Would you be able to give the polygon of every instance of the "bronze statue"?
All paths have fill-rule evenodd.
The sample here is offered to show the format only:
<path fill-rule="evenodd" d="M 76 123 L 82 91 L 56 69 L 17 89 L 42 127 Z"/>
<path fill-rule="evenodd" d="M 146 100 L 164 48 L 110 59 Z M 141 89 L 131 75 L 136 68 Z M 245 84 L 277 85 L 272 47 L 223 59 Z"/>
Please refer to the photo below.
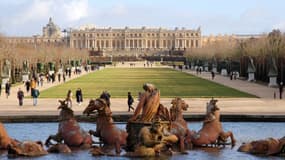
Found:
<path fill-rule="evenodd" d="M 284 154 L 285 152 L 285 137 L 283 137 L 279 139 L 271 138 L 269 138 L 261 140 L 251 141 L 253 142 L 244 143 L 239 147 L 238 151 L 240 152 L 244 152 L 252 154 L 260 154 L 269 156 L 271 155 L 275 155 Z"/>
<path fill-rule="evenodd" d="M 138 106 L 137 106 L 134 114 L 130 119 L 129 121 L 134 121 L 147 122 L 151 122 L 157 112 L 159 106 L 160 100 L 160 93 L 158 89 L 152 84 L 147 83 L 143 85 L 143 88 L 145 91 L 146 92 L 141 95 L 140 100 Z M 139 116 L 140 112 L 142 112 L 140 118 Z"/>
<path fill-rule="evenodd" d="M 61 143 L 63 140 L 65 144 L 66 144 L 71 147 L 78 147 L 84 149 L 86 148 L 90 148 L 92 144 L 92 139 L 90 135 L 81 128 L 74 116 L 72 109 L 68 107 L 67 101 L 63 101 L 59 100 L 60 104 L 59 108 L 57 109 L 61 109 L 59 117 L 59 121 L 58 132 L 56 135 L 50 135 L 46 141 L 45 144 L 47 146 L 52 145 L 51 140 L 53 140 L 59 143 Z"/>
<path fill-rule="evenodd" d="M 220 113 L 219 109 L 216 104 L 217 100 L 212 99 L 208 104 L 211 109 L 211 111 L 215 118 L 210 121 L 204 121 L 202 129 L 201 129 L 196 133 L 192 133 L 191 137 L 191 142 L 192 142 L 194 146 L 201 146 L 218 143 L 225 142 L 229 136 L 231 139 L 231 143 L 232 147 L 234 146 L 236 141 L 234 137 L 232 132 L 228 131 L 229 132 L 224 132 L 220 120 Z"/>
<path fill-rule="evenodd" d="M 109 94 L 108 95 L 106 91 L 101 94 L 107 94 L 107 95 L 102 95 L 99 97 L 106 97 L 104 98 L 99 98 L 95 100 L 90 100 L 89 104 L 82 113 L 88 115 L 92 113 L 96 110 L 98 113 L 96 120 L 96 131 L 90 130 L 89 133 L 95 136 L 100 138 L 100 140 L 102 140 L 105 147 L 106 148 L 111 147 L 115 147 L 116 151 L 116 154 L 120 154 L 121 150 L 121 146 L 126 144 L 126 142 L 127 132 L 120 129 L 115 126 L 113 122 L 112 113 L 109 106 L 107 105 L 109 104 L 106 99 L 110 99 L 108 98 L 107 98 Z"/>
<path fill-rule="evenodd" d="M 152 123 L 151 127 L 143 127 L 140 131 L 138 137 L 139 137 L 138 142 L 138 144 L 133 154 L 137 156 L 144 156 L 142 157 L 149 156 L 156 156 L 160 155 L 161 152 L 165 153 L 169 152 L 168 153 L 172 154 L 171 145 L 177 142 L 179 140 L 178 139 L 175 135 L 171 134 L 168 135 L 163 132 L 163 127 L 160 122 L 160 120 L 157 120 Z"/>

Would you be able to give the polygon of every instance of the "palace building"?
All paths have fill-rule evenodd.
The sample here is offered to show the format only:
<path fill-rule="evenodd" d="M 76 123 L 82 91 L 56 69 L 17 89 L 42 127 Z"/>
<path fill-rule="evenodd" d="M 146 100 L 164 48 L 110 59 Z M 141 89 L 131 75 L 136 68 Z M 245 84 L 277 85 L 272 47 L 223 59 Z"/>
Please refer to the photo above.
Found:
<path fill-rule="evenodd" d="M 176 28 L 172 30 L 168 29 L 158 28 L 149 28 L 145 27 L 139 28 L 132 28 L 126 27 L 121 29 L 119 28 L 108 28 L 86 27 L 78 29 L 71 29 L 67 31 L 65 29 L 65 36 L 62 32 L 58 26 L 57 27 L 50 17 L 48 24 L 44 26 L 42 32 L 42 36 L 38 35 L 30 37 L 6 37 L 9 43 L 18 44 L 48 44 L 65 45 L 68 47 L 75 48 L 92 50 L 113 51 L 124 50 L 128 51 L 133 50 L 139 50 L 143 51 L 154 50 L 182 50 L 194 48 L 198 48 L 202 47 L 202 43 L 201 32 L 200 28 L 194 30 L 183 28 Z"/>
<path fill-rule="evenodd" d="M 91 26 L 84 26 L 77 29 L 73 28 L 61 31 L 61 30 L 50 18 L 48 24 L 42 28 L 42 35 L 37 35 L 30 37 L 5 37 L 10 44 L 29 44 L 33 45 L 37 44 L 58 45 L 64 46 L 72 48 L 85 49 L 97 51 L 105 51 L 109 52 L 124 51 L 133 51 L 150 52 L 176 50 L 190 50 L 194 48 L 198 48 L 205 47 L 220 41 L 239 42 L 251 38 L 259 38 L 265 35 L 262 34 L 250 35 L 236 35 L 234 34 L 230 35 L 202 36 L 200 27 L 197 29 L 176 28 L 172 30 L 171 29 L 142 27 L 140 28 L 131 28 L 127 27 L 123 28 L 102 28 Z"/>
<path fill-rule="evenodd" d="M 164 29 L 160 28 L 148 28 L 144 27 L 140 28 L 130 28 L 126 27 L 123 29 L 114 29 L 110 27 L 106 29 L 102 28 L 97 28 L 86 28 L 82 30 L 72 29 L 70 33 L 70 47 L 75 48 L 81 48 L 111 51 L 118 50 L 166 50 L 175 49 L 175 50 L 182 49 L 199 48 L 202 46 L 201 35 L 201 31 L 199 27 L 197 30 L 191 30 L 183 28 L 180 29 L 176 28 L 173 30 Z"/>
<path fill-rule="evenodd" d="M 56 45 L 60 44 L 64 44 L 65 40 L 65 38 L 63 38 L 62 33 L 59 27 L 53 22 L 51 18 L 50 17 L 48 24 L 42 28 L 42 36 L 38 35 L 35 35 L 31 37 L 4 37 L 7 39 L 8 43 L 15 44 L 30 44 L 34 45 L 35 44 L 56 44 Z"/>

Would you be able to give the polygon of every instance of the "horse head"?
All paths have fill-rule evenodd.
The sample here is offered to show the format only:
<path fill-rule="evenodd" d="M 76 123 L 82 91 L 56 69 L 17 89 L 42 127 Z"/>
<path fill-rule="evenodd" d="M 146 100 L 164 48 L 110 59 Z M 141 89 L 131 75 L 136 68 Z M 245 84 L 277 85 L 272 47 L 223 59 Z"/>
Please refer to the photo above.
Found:
<path fill-rule="evenodd" d="M 74 117 L 74 114 L 72 109 L 68 107 L 67 101 L 65 100 L 61 101 L 63 100 L 59 100 L 60 106 L 59 105 L 58 109 L 61 109 L 59 116 L 59 120 L 61 121 L 70 119 Z"/>
<path fill-rule="evenodd" d="M 106 91 L 103 91 L 100 96 L 100 98 L 105 99 L 107 103 L 108 107 L 110 107 L 110 99 L 111 95 Z"/>
<path fill-rule="evenodd" d="M 176 98 L 175 98 L 171 101 L 172 107 L 170 108 L 170 112 L 171 118 L 174 122 L 177 118 L 182 116 L 182 112 L 187 110 L 189 107 L 189 106 L 185 101 L 178 97 Z"/>
<path fill-rule="evenodd" d="M 93 113 L 94 113 L 95 110 L 99 112 L 99 113 L 105 110 L 105 109 L 108 105 L 105 99 L 101 98 L 99 98 L 95 100 L 92 99 L 90 100 L 88 105 L 83 112 L 83 114 L 87 114 L 87 116 Z"/>
<path fill-rule="evenodd" d="M 218 110 L 219 110 L 219 109 L 216 104 L 216 103 L 219 101 L 215 99 L 211 99 L 209 103 L 207 104 L 208 106 L 207 107 L 211 108 L 211 111 L 214 112 Z"/>

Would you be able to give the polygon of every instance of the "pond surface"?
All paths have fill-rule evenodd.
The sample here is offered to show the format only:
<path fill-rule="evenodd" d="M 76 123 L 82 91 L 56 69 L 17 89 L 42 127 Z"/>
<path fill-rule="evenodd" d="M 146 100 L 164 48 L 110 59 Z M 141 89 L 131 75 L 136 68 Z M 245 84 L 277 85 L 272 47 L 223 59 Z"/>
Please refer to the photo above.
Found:
<path fill-rule="evenodd" d="M 204 160 L 248 160 L 271 159 L 278 160 L 284 159 L 284 157 L 266 157 L 251 155 L 239 152 L 237 152 L 238 147 L 244 142 L 272 137 L 279 138 L 285 136 L 285 123 L 266 123 L 258 122 L 260 123 L 238 122 L 223 122 L 223 128 L 227 131 L 232 131 L 237 141 L 237 145 L 232 149 L 228 146 L 223 149 L 197 149 L 188 151 L 188 155 L 175 155 L 171 157 L 168 157 L 168 159 L 180 159 L 187 160 L 185 159 Z M 57 132 L 58 123 L 8 123 L 4 124 L 7 130 L 9 135 L 13 138 L 20 140 L 41 140 L 43 143 L 49 135 Z M 88 149 L 84 151 L 76 151 L 71 154 L 49 154 L 45 156 L 33 158 L 15 158 L 18 159 L 52 160 L 69 160 L 80 159 L 87 160 L 96 159 L 92 155 L 88 153 Z M 200 130 L 202 123 L 196 122 L 192 122 L 188 124 L 191 130 Z M 95 124 L 91 123 L 80 123 L 82 127 L 86 130 L 95 129 Z M 97 158 L 101 159 L 131 159 L 124 157 L 111 157 L 103 156 Z M 0 155 L 0 159 L 8 159 L 6 152 L 5 152 Z M 115 124 L 120 127 L 124 129 L 126 124 Z M 97 141 L 96 139 L 93 140 Z"/>

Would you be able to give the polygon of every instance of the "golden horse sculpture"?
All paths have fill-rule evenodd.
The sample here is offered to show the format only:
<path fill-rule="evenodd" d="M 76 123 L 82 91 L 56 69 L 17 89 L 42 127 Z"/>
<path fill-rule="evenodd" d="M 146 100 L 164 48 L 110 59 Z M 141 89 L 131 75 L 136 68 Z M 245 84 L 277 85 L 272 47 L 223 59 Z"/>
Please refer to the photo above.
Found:
<path fill-rule="evenodd" d="M 261 140 L 251 141 L 253 142 L 244 143 L 239 147 L 238 151 L 240 152 L 244 152 L 252 154 L 260 154 L 269 156 L 272 155 L 284 155 L 285 151 L 285 137 L 283 137 L 279 139 L 271 138 L 269 138 Z"/>
<path fill-rule="evenodd" d="M 122 130 L 118 128 L 114 125 L 112 117 L 112 113 L 106 99 L 104 98 L 99 98 L 95 100 L 90 100 L 89 105 L 87 106 L 83 112 L 83 114 L 87 114 L 88 115 L 92 113 L 96 110 L 98 113 L 96 119 L 96 131 L 90 130 L 89 133 L 90 133 L 94 136 L 99 137 L 99 139 L 103 141 L 104 145 L 103 149 L 104 148 L 115 147 L 116 151 L 116 154 L 120 154 L 121 150 L 121 146 L 127 145 L 126 144 L 127 132 Z M 98 149 L 96 149 L 97 153 Z M 105 94 L 104 91 L 103 94 Z M 94 152 L 93 155 L 95 155 Z M 103 97 L 105 96 L 100 96 Z"/>
<path fill-rule="evenodd" d="M 235 145 L 236 141 L 232 132 L 231 131 L 225 132 L 223 130 L 222 123 L 221 125 L 220 118 L 220 113 L 219 109 L 216 104 L 218 100 L 216 100 L 212 99 L 207 105 L 208 105 L 207 108 L 211 108 L 211 110 L 210 114 L 212 114 L 214 118 L 213 118 L 210 120 L 207 119 L 203 124 L 202 129 L 201 129 L 197 132 L 191 133 L 191 141 L 194 146 L 206 146 L 212 144 L 216 144 L 222 142 L 226 142 L 227 138 L 230 137 L 231 139 L 231 143 L 232 147 Z"/>
<path fill-rule="evenodd" d="M 171 102 L 172 105 L 169 113 L 168 109 L 161 104 L 160 105 L 157 112 L 156 117 L 158 117 L 162 120 L 169 121 L 170 123 L 169 128 L 169 132 L 172 134 L 176 135 L 179 140 L 179 148 L 180 152 L 185 152 L 185 145 L 187 146 L 186 148 L 190 149 L 193 147 L 192 146 L 189 140 L 187 142 L 186 136 L 187 138 L 190 134 L 190 131 L 187 125 L 187 122 L 184 120 L 182 112 L 185 111 L 189 108 L 189 106 L 185 101 L 180 98 L 174 98 Z"/>

